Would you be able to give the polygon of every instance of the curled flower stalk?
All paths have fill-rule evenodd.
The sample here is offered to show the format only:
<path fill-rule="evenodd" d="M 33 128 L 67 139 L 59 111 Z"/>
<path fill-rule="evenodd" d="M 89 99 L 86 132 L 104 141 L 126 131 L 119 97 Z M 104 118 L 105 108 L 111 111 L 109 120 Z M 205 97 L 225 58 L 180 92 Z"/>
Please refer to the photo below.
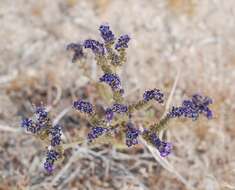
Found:
<path fill-rule="evenodd" d="M 147 101 L 153 100 L 157 101 L 159 103 L 163 103 L 164 101 L 164 94 L 158 89 L 154 89 L 152 90 L 148 90 L 144 92 L 143 97 L 144 101 L 149 102 Z"/>
<path fill-rule="evenodd" d="M 116 74 L 109 73 L 105 73 L 100 79 L 100 82 L 103 82 L 109 85 L 113 91 L 118 91 L 122 89 L 120 89 L 121 87 L 121 81 L 118 75 Z"/>
<path fill-rule="evenodd" d="M 81 99 L 80 100 L 74 101 L 73 106 L 75 109 L 83 113 L 90 114 L 90 116 L 93 112 L 93 105 L 90 103 Z"/>
<path fill-rule="evenodd" d="M 173 106 L 168 114 L 168 117 L 174 118 L 179 117 L 177 118 L 182 117 L 190 118 L 193 120 L 197 120 L 200 114 L 202 114 L 209 119 L 213 118 L 212 117 L 212 112 L 210 108 L 208 107 L 211 103 L 212 105 L 212 99 L 208 97 L 204 97 L 198 94 L 196 94 L 192 96 L 192 99 L 186 100 L 183 101 L 181 106 L 177 107 Z"/>

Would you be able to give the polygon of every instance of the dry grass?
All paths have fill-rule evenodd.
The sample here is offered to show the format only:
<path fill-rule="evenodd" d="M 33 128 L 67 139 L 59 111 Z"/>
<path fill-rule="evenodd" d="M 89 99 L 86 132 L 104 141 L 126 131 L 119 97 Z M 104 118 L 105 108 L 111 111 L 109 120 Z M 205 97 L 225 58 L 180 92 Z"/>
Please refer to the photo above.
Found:
<path fill-rule="evenodd" d="M 28 189 L 32 190 L 45 189 L 120 189 L 127 190 L 157 189 L 166 190 L 170 189 L 229 190 L 235 189 L 235 102 L 235 39 L 234 35 L 235 27 L 235 2 L 231 0 L 222 1 L 208 0 L 201 1 L 185 0 L 170 0 L 166 1 L 154 0 L 145 1 L 139 0 L 96 0 L 69 0 L 47 1 L 20 0 L 12 1 L 2 0 L 0 4 L 0 21 L 1 25 L 0 36 L 0 179 L 0 190 L 17 189 Z M 57 173 L 51 176 L 46 176 L 41 167 L 44 149 L 40 142 L 19 130 L 19 124 L 20 116 L 31 114 L 32 104 L 43 102 L 49 106 L 56 123 L 59 119 L 64 125 L 64 141 L 69 143 L 76 140 L 76 135 L 84 135 L 87 131 L 78 115 L 69 111 L 68 107 L 73 99 L 82 95 L 89 96 L 90 100 L 102 103 L 97 95 L 95 86 L 88 82 L 91 76 L 92 80 L 97 79 L 100 73 L 95 66 L 92 57 L 88 57 L 87 64 L 83 67 L 79 64 L 71 64 L 69 53 L 65 52 L 65 45 L 70 42 L 90 37 L 98 37 L 97 27 L 103 22 L 108 22 L 118 34 L 127 32 L 132 38 L 132 42 L 128 51 L 128 62 L 121 73 L 127 93 L 127 99 L 131 102 L 138 98 L 145 89 L 155 87 L 163 89 L 169 96 L 179 68 L 181 72 L 170 104 L 179 104 L 181 100 L 195 92 L 200 92 L 212 97 L 214 101 L 212 108 L 215 114 L 214 120 L 208 121 L 203 118 L 196 122 L 185 120 L 170 122 L 167 134 L 170 141 L 174 142 L 174 153 L 166 160 L 159 160 L 155 152 L 149 147 L 141 145 L 132 149 L 125 149 L 116 142 L 114 146 L 97 144 L 96 148 L 83 145 L 77 149 L 70 149 L 66 151 L 67 158 L 57 167 Z M 161 108 L 158 117 L 163 113 L 165 109 Z"/>
<path fill-rule="evenodd" d="M 189 16 L 193 16 L 195 13 L 197 3 L 196 5 L 196 2 L 198 1 L 192 0 L 168 0 L 168 2 L 169 8 L 176 12 L 178 14 L 185 14 Z"/>

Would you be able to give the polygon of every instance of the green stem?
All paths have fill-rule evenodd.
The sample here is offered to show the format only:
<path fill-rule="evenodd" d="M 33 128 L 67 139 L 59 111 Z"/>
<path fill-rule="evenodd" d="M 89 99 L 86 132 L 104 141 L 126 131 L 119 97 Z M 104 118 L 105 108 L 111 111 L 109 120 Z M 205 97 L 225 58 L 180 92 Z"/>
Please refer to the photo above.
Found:
<path fill-rule="evenodd" d="M 154 124 L 150 126 L 150 131 L 156 133 L 158 133 L 166 128 L 168 122 L 170 118 L 167 116 L 166 116 L 159 121 L 159 122 Z"/>

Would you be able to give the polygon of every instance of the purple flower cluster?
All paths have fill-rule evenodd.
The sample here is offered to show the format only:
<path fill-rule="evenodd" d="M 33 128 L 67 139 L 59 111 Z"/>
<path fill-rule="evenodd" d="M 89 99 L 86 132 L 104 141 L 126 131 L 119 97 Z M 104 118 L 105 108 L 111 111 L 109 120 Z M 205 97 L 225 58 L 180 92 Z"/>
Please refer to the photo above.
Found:
<path fill-rule="evenodd" d="M 101 56 L 105 54 L 105 52 L 104 45 L 98 41 L 90 39 L 86 39 L 88 40 L 85 40 L 83 45 L 85 49 L 86 48 L 91 49 L 95 55 L 101 55 Z"/>
<path fill-rule="evenodd" d="M 51 136 L 51 146 L 55 147 L 56 146 L 60 145 L 61 141 L 62 129 L 60 125 L 58 124 L 56 125 L 54 125 L 51 129 L 50 127 L 50 132 L 49 132 Z"/>
<path fill-rule="evenodd" d="M 45 107 L 41 106 L 37 107 L 36 106 L 35 113 L 38 117 L 38 119 L 42 120 L 46 118 L 48 116 L 48 112 L 47 112 Z"/>
<path fill-rule="evenodd" d="M 24 118 L 21 123 L 21 125 L 22 127 L 27 129 L 27 131 L 29 127 L 33 125 L 33 121 L 32 120 L 28 118 Z"/>
<path fill-rule="evenodd" d="M 88 133 L 87 137 L 89 142 L 93 142 L 92 141 L 105 133 L 106 133 L 110 130 L 108 128 L 100 127 L 96 126 L 98 127 L 92 127 L 91 131 Z"/>
<path fill-rule="evenodd" d="M 38 106 L 40 107 L 36 107 L 35 112 L 36 120 L 33 120 L 29 118 L 26 118 L 22 119 L 21 126 L 22 128 L 27 129 L 25 130 L 34 134 L 36 134 L 42 130 L 43 129 L 47 128 L 49 123 L 48 113 L 45 108 L 46 107 Z"/>
<path fill-rule="evenodd" d="M 112 120 L 114 116 L 114 112 L 113 112 L 112 108 L 107 108 L 105 111 L 105 117 L 107 121 L 111 121 Z"/>
<path fill-rule="evenodd" d="M 65 49 L 74 51 L 74 56 L 73 54 L 72 62 L 76 62 L 77 60 L 82 58 L 83 57 L 84 57 L 83 49 L 83 45 L 79 43 L 72 43 L 66 46 L 68 47 Z"/>
<path fill-rule="evenodd" d="M 124 49 L 128 48 L 128 42 L 130 41 L 130 37 L 127 35 L 123 35 L 119 37 L 118 41 L 115 45 L 115 49 L 117 50 Z"/>
<path fill-rule="evenodd" d="M 104 82 L 109 85 L 112 89 L 112 90 L 117 91 L 115 90 L 120 90 L 121 86 L 121 82 L 119 76 L 116 74 L 109 73 L 105 73 L 101 78 L 100 76 L 100 82 Z"/>
<path fill-rule="evenodd" d="M 92 50 L 93 53 L 97 56 L 105 56 L 106 54 L 112 52 L 112 55 L 111 57 L 110 55 L 111 63 L 111 64 L 115 65 L 119 65 L 121 60 L 119 55 L 113 52 L 112 51 L 112 47 L 108 46 L 106 48 L 104 44 L 109 44 L 113 45 L 115 41 L 115 36 L 113 32 L 110 29 L 109 25 L 102 24 L 99 28 L 100 34 L 104 41 L 104 43 L 100 42 L 96 40 L 90 39 L 85 40 L 83 43 L 71 43 L 66 47 L 68 48 L 65 49 L 74 51 L 74 56 L 73 54 L 72 62 L 74 62 L 83 57 L 84 57 L 83 48 L 87 48 Z M 115 49 L 119 51 L 119 50 L 128 48 L 128 42 L 130 41 L 130 37 L 127 35 L 121 35 L 115 45 Z"/>
<path fill-rule="evenodd" d="M 183 101 L 181 106 L 177 107 L 175 107 L 173 106 L 168 114 L 168 117 L 172 118 L 179 117 L 184 117 L 191 118 L 194 120 L 195 120 L 200 116 L 198 115 L 203 114 L 209 119 L 213 118 L 212 117 L 212 112 L 210 108 L 208 107 L 211 103 L 212 105 L 212 99 L 208 97 L 204 97 L 200 95 L 196 94 L 194 95 L 193 95 L 191 100 L 185 100 Z"/>
<path fill-rule="evenodd" d="M 92 104 L 88 102 L 81 99 L 80 100 L 74 101 L 73 106 L 74 108 L 81 112 L 85 113 L 92 114 L 93 110 L 93 108 Z"/>
<path fill-rule="evenodd" d="M 104 39 L 105 43 L 109 43 L 114 41 L 115 39 L 115 37 L 112 31 L 111 31 L 109 26 L 107 25 L 101 25 L 99 28 L 99 30 L 103 39 Z"/>
<path fill-rule="evenodd" d="M 48 173 L 52 173 L 54 169 L 54 162 L 59 159 L 60 155 L 60 153 L 55 150 L 48 150 L 46 156 L 46 161 L 44 163 L 44 168 Z"/>
<path fill-rule="evenodd" d="M 36 133 L 38 132 L 40 128 L 37 126 L 36 125 L 34 121 L 28 118 L 23 118 L 25 119 L 22 119 L 21 123 L 21 127 L 25 129 L 26 129 L 26 131 L 30 132 L 35 134 Z"/>
<path fill-rule="evenodd" d="M 105 112 L 105 116 L 107 121 L 111 121 L 113 119 L 114 115 L 114 113 L 119 113 L 117 114 L 126 113 L 128 110 L 128 106 L 127 106 L 123 104 L 120 104 L 116 103 L 112 105 L 112 107 L 106 109 Z"/>
<path fill-rule="evenodd" d="M 112 108 L 113 112 L 122 113 L 126 113 L 128 111 L 128 107 L 126 105 L 122 104 L 114 103 L 116 104 L 113 104 Z"/>
<path fill-rule="evenodd" d="M 140 130 L 135 128 L 134 127 L 132 123 L 130 122 L 128 122 L 126 126 L 126 144 L 128 147 L 138 144 L 138 139 L 137 139 L 140 134 Z"/>
<path fill-rule="evenodd" d="M 161 141 L 158 136 L 154 133 L 153 133 L 151 134 L 150 135 L 151 143 L 157 148 L 161 156 L 164 157 L 168 156 L 171 152 L 173 147 L 172 143 Z"/>
<path fill-rule="evenodd" d="M 164 101 L 164 94 L 158 89 L 152 89 L 154 90 L 149 90 L 145 91 L 143 95 L 143 99 L 146 101 L 149 101 L 153 99 L 160 103 L 163 103 Z"/>
<path fill-rule="evenodd" d="M 51 145 L 53 148 L 47 151 L 46 160 L 44 163 L 44 168 L 48 173 L 52 173 L 52 172 L 54 169 L 54 162 L 59 159 L 59 158 L 61 155 L 61 153 L 56 150 L 56 147 L 60 145 L 61 141 L 62 129 L 60 125 L 58 124 L 53 126 L 49 129 L 50 139 Z"/>

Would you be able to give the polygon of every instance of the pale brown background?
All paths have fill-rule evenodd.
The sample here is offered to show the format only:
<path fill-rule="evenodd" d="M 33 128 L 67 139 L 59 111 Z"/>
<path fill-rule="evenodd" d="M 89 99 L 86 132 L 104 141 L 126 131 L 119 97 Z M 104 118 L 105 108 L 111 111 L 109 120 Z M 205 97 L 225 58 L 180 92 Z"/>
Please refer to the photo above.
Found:
<path fill-rule="evenodd" d="M 96 67 L 92 58 L 88 57 L 87 76 L 83 70 L 70 62 L 71 54 L 65 51 L 66 44 L 90 37 L 98 38 L 98 28 L 101 23 L 107 22 L 117 34 L 128 33 L 132 38 L 128 52 L 128 61 L 121 73 L 127 98 L 131 101 L 140 96 L 145 89 L 156 87 L 162 89 L 169 95 L 178 71 L 180 77 L 171 104 L 179 104 L 183 98 L 187 97 L 196 92 L 208 95 L 213 98 L 214 120 L 208 121 L 203 118 L 196 122 L 187 120 L 170 123 L 168 135 L 174 146 L 173 154 L 167 159 L 175 172 L 170 172 L 159 164 L 147 150 L 146 155 L 153 159 L 150 164 L 159 169 L 151 171 L 137 164 L 137 170 L 132 170 L 120 162 L 118 167 L 126 169 L 129 173 L 124 175 L 113 172 L 108 173 L 108 182 L 99 178 L 97 174 L 86 176 L 86 170 L 82 169 L 83 163 L 78 160 L 66 168 L 61 165 L 59 171 L 64 170 L 60 174 L 66 178 L 59 183 L 57 189 L 156 189 L 164 190 L 185 189 L 217 190 L 222 189 L 235 189 L 235 85 L 235 0 L 129 0 L 38 0 L 0 0 L 0 144 L 0 189 L 53 189 L 49 185 L 55 182 L 56 174 L 46 178 L 42 171 L 41 164 L 43 157 L 43 149 L 38 141 L 19 130 L 19 117 L 26 111 L 28 115 L 30 111 L 21 109 L 30 107 L 31 103 L 42 101 L 50 104 L 53 100 L 54 85 L 63 92 L 83 87 L 89 81 L 88 74 L 93 79 L 97 79 L 100 72 Z M 54 115 L 59 113 L 70 104 L 71 100 L 66 100 L 66 95 L 62 96 L 59 103 L 53 110 Z M 86 167 L 96 167 L 99 163 L 90 161 Z M 114 159 L 104 155 L 104 160 Z M 89 156 L 84 153 L 84 157 L 93 160 Z M 45 100 L 44 92 L 48 93 Z M 111 181 L 111 185 L 104 186 Z M 127 151 L 126 156 L 131 157 Z M 126 175 L 130 177 L 127 181 Z"/>

